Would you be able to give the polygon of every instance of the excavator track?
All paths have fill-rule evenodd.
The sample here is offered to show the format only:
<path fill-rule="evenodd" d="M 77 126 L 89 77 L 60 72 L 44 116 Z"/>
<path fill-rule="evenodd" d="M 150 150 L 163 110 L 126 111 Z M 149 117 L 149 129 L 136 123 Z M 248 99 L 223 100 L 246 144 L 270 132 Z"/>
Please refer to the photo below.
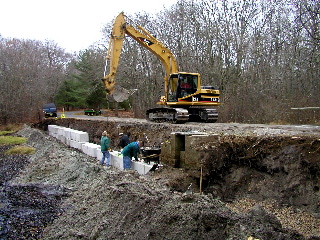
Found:
<path fill-rule="evenodd" d="M 202 122 L 213 123 L 217 121 L 218 119 L 218 113 L 216 109 L 196 108 L 191 108 L 187 109 L 181 108 L 152 108 L 154 109 L 149 109 L 146 114 L 146 119 L 150 121 L 157 122 L 165 122 L 178 123 L 182 124 L 189 121 L 190 122 Z"/>
<path fill-rule="evenodd" d="M 165 122 L 178 123 L 182 124 L 183 123 L 188 122 L 189 116 L 188 110 L 187 109 L 179 108 L 155 108 L 147 110 L 146 117 L 147 120 L 155 122 Z"/>
<path fill-rule="evenodd" d="M 218 111 L 215 109 L 204 109 L 204 113 L 202 113 L 206 116 L 203 118 L 202 119 L 204 122 L 213 123 L 217 121 L 218 119 Z"/>
<path fill-rule="evenodd" d="M 189 113 L 189 121 L 194 122 L 202 122 L 213 123 L 217 121 L 218 119 L 218 111 L 215 109 L 209 108 L 190 108 L 188 109 Z"/>

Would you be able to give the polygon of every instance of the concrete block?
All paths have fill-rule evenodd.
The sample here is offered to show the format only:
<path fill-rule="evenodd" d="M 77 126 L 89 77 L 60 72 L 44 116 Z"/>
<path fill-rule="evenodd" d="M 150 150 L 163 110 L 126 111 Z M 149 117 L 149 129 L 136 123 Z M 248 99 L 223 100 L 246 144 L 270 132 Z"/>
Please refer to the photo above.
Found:
<path fill-rule="evenodd" d="M 53 132 L 49 132 L 49 135 L 55 138 L 57 138 L 57 134 Z"/>
<path fill-rule="evenodd" d="M 144 174 L 144 170 L 143 166 L 140 162 L 132 161 L 131 164 L 132 169 L 136 171 L 140 174 Z"/>
<path fill-rule="evenodd" d="M 86 141 L 83 145 L 82 143 L 82 149 L 81 149 L 83 153 L 87 154 L 88 156 L 89 148 L 89 147 L 91 143 L 87 142 Z M 76 142 L 78 142 L 77 139 Z"/>
<path fill-rule="evenodd" d="M 75 141 L 71 139 L 70 138 L 69 145 L 70 147 L 75 148 Z"/>
<path fill-rule="evenodd" d="M 112 151 L 111 153 L 110 151 L 111 156 L 110 165 L 118 169 L 123 170 L 123 157 L 121 153 L 116 151 Z"/>
<path fill-rule="evenodd" d="M 66 143 L 66 139 L 64 135 L 57 135 L 57 139 L 63 143 Z"/>
<path fill-rule="evenodd" d="M 71 139 L 79 142 L 89 142 L 89 137 L 88 133 L 82 131 L 74 130 L 70 132 L 70 135 Z"/>
<path fill-rule="evenodd" d="M 83 133 L 82 131 L 74 130 L 72 131 L 71 131 L 70 135 L 72 140 L 78 141 L 79 142 L 89 142 L 88 140 L 86 141 L 87 140 L 81 141 L 80 141 L 80 137 L 79 135 Z"/>
<path fill-rule="evenodd" d="M 76 148 L 75 144 L 76 142 L 74 140 L 70 139 L 69 144 L 70 147 L 75 148 Z"/>
<path fill-rule="evenodd" d="M 81 150 L 83 153 L 87 154 L 87 142 L 86 142 L 82 145 Z M 72 140 L 76 142 L 78 141 L 74 140 Z"/>
<path fill-rule="evenodd" d="M 67 139 L 71 139 L 71 133 L 73 130 L 74 129 L 66 128 L 65 127 L 64 135 L 66 138 Z"/>
<path fill-rule="evenodd" d="M 78 148 L 76 149 L 82 150 L 82 145 L 86 143 L 85 142 L 81 142 L 75 141 L 75 148 Z"/>
<path fill-rule="evenodd" d="M 91 142 L 88 146 L 88 151 L 87 155 L 91 156 L 92 157 L 97 157 L 97 151 L 95 151 L 99 148 L 100 150 L 100 146 L 96 144 L 92 143 Z"/>
<path fill-rule="evenodd" d="M 49 133 L 57 133 L 57 127 L 59 126 L 55 125 L 48 125 L 48 129 Z"/>
<path fill-rule="evenodd" d="M 101 151 L 101 150 L 100 146 L 99 148 L 96 148 L 96 158 L 100 161 L 102 159 L 102 155 L 103 155 Z"/>
<path fill-rule="evenodd" d="M 89 136 L 87 132 L 85 132 L 79 131 L 77 135 L 76 134 L 77 138 L 76 140 L 79 142 L 89 142 Z"/>
<path fill-rule="evenodd" d="M 145 174 L 145 166 L 143 165 L 146 165 L 140 162 L 133 161 L 131 164 L 133 170 L 137 171 L 139 174 Z"/>
<path fill-rule="evenodd" d="M 177 166 L 180 158 L 180 156 L 174 151 L 175 147 L 175 142 L 174 140 L 172 141 L 168 141 L 164 142 L 161 146 L 161 153 L 160 155 L 163 163 L 170 166 Z M 174 139 L 174 135 L 171 135 L 171 139 L 170 140 Z"/>
<path fill-rule="evenodd" d="M 78 131 L 76 130 L 71 130 L 70 133 L 70 139 L 74 141 L 77 141 L 77 137 L 76 136 Z"/>
<path fill-rule="evenodd" d="M 143 175 L 148 173 L 151 168 L 152 168 L 154 163 L 147 164 L 143 162 L 139 162 L 133 161 L 132 164 L 132 169 L 138 172 L 138 173 Z"/>
<path fill-rule="evenodd" d="M 59 125 L 58 129 L 58 133 L 57 131 L 58 136 L 64 136 L 64 133 L 65 127 L 60 127 Z"/>
<path fill-rule="evenodd" d="M 153 164 L 147 165 L 149 164 L 143 164 L 144 170 L 144 174 L 147 174 L 153 166 Z"/>
<path fill-rule="evenodd" d="M 72 147 L 82 151 L 82 145 L 86 143 L 82 142 L 79 142 L 71 139 L 70 142 L 70 147 Z"/>

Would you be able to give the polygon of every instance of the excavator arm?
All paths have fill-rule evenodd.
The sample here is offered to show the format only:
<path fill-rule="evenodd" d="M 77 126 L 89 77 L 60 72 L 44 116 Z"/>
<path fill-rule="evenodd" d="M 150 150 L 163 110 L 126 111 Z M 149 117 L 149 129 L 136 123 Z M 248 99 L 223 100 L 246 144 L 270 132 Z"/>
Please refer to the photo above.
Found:
<path fill-rule="evenodd" d="M 159 60 L 161 60 L 166 72 L 165 81 L 167 84 L 168 76 L 172 73 L 178 72 L 178 67 L 176 59 L 172 53 L 163 43 L 159 41 L 141 26 L 134 27 L 128 24 L 126 20 L 123 12 L 116 17 L 113 27 L 109 45 L 108 53 L 106 58 L 109 62 L 109 74 L 104 76 L 102 80 L 104 83 L 107 93 L 112 94 L 115 88 L 115 77 L 119 63 L 120 56 L 122 48 L 124 37 L 127 35 L 136 40 L 139 44 L 147 49 L 155 55 L 156 55 Z"/>
<path fill-rule="evenodd" d="M 107 61 L 109 61 L 109 74 L 104 76 L 102 80 L 105 86 L 106 91 L 108 94 L 112 94 L 114 90 L 116 82 L 115 83 L 115 78 L 117 70 L 119 63 L 123 42 L 125 35 L 124 31 L 123 26 L 125 23 L 124 15 L 122 17 L 120 13 L 117 18 L 115 20 L 110 38 L 109 46 L 106 58 Z"/>

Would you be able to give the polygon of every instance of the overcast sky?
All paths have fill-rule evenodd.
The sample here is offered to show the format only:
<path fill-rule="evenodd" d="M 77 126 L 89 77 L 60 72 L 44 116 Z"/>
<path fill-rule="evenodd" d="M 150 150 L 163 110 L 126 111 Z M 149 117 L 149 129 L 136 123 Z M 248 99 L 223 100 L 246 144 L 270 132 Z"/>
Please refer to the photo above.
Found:
<path fill-rule="evenodd" d="M 78 0 L 57 0 L 53 1 L 43 0 L 0 0 L 0 33 L 2 37 L 7 38 L 32 39 L 37 40 L 53 40 L 61 47 L 70 52 L 77 51 L 85 49 L 95 42 L 102 39 L 102 35 L 101 30 L 105 24 L 111 21 L 122 11 L 128 14 L 132 14 L 136 12 L 142 12 L 155 13 L 161 11 L 164 7 L 168 8 L 177 2 L 177 0 Z"/>

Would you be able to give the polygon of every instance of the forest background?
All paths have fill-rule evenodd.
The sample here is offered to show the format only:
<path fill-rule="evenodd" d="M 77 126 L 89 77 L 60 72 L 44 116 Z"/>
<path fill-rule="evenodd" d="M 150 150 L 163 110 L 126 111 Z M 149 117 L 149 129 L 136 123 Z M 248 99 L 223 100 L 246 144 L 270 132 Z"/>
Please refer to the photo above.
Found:
<path fill-rule="evenodd" d="M 145 12 L 128 16 L 133 23 L 144 27 L 161 41 L 175 54 L 181 72 L 199 72 L 202 77 L 203 85 L 212 85 L 221 91 L 221 105 L 219 109 L 219 122 L 268 123 L 319 123 L 320 115 L 320 2 L 315 0 L 198 0 L 179 0 L 175 5 L 156 14 L 151 15 Z M 112 22 L 104 26 L 105 43 L 90 46 L 86 49 L 74 54 L 69 53 L 50 40 L 44 42 L 35 40 L 6 38 L 0 38 L 0 124 L 39 121 L 42 104 L 54 102 L 61 108 L 68 110 L 83 108 L 110 108 L 113 104 L 106 100 L 101 79 L 104 73 L 106 56 Z M 146 109 L 154 107 L 163 93 L 163 81 L 164 71 L 160 61 L 156 57 L 129 38 L 125 38 L 121 59 L 116 78 L 119 85 L 127 89 L 138 89 L 127 102 L 121 103 L 120 107 L 132 109 L 135 117 L 144 118 Z"/>

